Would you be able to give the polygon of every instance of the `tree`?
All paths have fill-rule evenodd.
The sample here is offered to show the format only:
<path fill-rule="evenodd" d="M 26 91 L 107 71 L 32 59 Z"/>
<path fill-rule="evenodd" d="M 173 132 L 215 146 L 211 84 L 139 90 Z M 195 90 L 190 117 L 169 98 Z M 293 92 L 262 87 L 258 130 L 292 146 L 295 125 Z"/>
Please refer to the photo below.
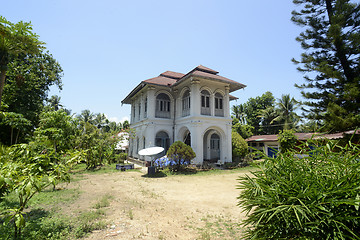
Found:
<path fill-rule="evenodd" d="M 61 91 L 62 87 L 61 79 L 63 75 L 63 71 L 60 65 L 53 57 L 50 53 L 46 52 L 33 55 L 22 55 L 12 59 L 12 61 L 8 64 L 8 68 L 6 80 L 7 83 L 4 88 L 3 97 L 3 103 L 8 105 L 7 111 L 10 111 L 22 114 L 36 126 L 38 122 L 38 117 L 44 105 L 44 103 L 47 99 L 47 94 L 51 86 L 57 86 Z"/>
<path fill-rule="evenodd" d="M 278 110 L 277 112 L 274 106 L 270 106 L 265 109 L 260 110 L 258 117 L 262 119 L 262 128 L 265 134 L 274 134 L 278 133 L 280 129 L 282 129 L 281 125 L 277 124 L 274 124 L 274 120 L 277 116 L 278 118 Z"/>
<path fill-rule="evenodd" d="M 324 113 L 328 111 L 329 103 L 331 108 L 344 109 L 344 111 L 340 111 L 340 118 L 347 119 L 347 115 L 358 116 L 360 111 L 360 19 L 359 15 L 360 9 L 360 4 L 349 0 L 293 0 L 294 4 L 301 6 L 301 11 L 292 11 L 292 21 L 299 26 L 307 28 L 299 36 L 297 40 L 305 51 L 301 56 L 300 60 L 293 59 L 293 62 L 299 65 L 298 70 L 304 73 L 305 83 L 300 85 L 294 85 L 300 89 L 303 96 L 307 101 L 303 103 L 308 106 L 307 113 L 307 117 L 312 120 L 324 120 Z M 360 121 L 356 121 L 349 125 L 345 125 L 338 130 L 344 130 L 352 128 L 359 125 Z M 327 122 L 335 122 L 328 118 Z"/>
<path fill-rule="evenodd" d="M 188 145 L 181 141 L 175 141 L 169 148 L 167 152 L 167 157 L 171 160 L 175 162 L 175 164 L 170 168 L 174 171 L 179 171 L 184 164 L 189 164 L 192 159 L 196 157 L 196 155 L 192 148 Z"/>
<path fill-rule="evenodd" d="M 252 126 L 254 129 L 253 134 L 267 134 L 266 130 L 264 127 L 265 123 L 262 118 L 259 117 L 260 112 L 265 109 L 274 105 L 275 99 L 271 92 L 266 92 L 260 96 L 253 98 L 249 98 L 247 102 L 238 106 L 233 106 L 233 116 L 239 120 L 242 125 L 246 124 Z"/>
<path fill-rule="evenodd" d="M 234 118 L 238 119 L 239 123 L 242 124 L 246 124 L 246 117 L 245 108 L 245 104 L 241 104 L 237 105 L 234 105 L 232 108 L 232 114 Z"/>
<path fill-rule="evenodd" d="M 2 95 L 5 82 L 6 73 L 8 68 L 8 63 L 10 62 L 11 58 L 16 57 L 21 54 L 36 54 L 40 52 L 43 48 L 44 43 L 38 40 L 39 36 L 32 32 L 32 27 L 31 23 L 21 21 L 15 24 L 12 23 L 5 18 L 0 15 L 0 108 L 2 105 Z"/>
<path fill-rule="evenodd" d="M 271 123 L 276 122 L 283 124 L 283 129 L 291 129 L 295 127 L 297 122 L 299 121 L 299 117 L 296 113 L 295 110 L 296 110 L 299 103 L 293 98 L 292 97 L 291 99 L 289 94 L 285 94 L 287 95 L 282 95 L 282 98 L 277 100 L 279 101 L 275 104 L 277 105 L 276 112 L 277 117 L 274 118 L 271 122 Z"/>
<path fill-rule="evenodd" d="M 87 110 L 83 110 L 80 115 L 77 116 L 81 122 L 87 123 L 86 122 L 93 124 L 94 122 L 95 115 L 94 117 L 94 115 L 90 110 L 86 109 Z"/>
<path fill-rule="evenodd" d="M 47 100 L 50 106 L 56 111 L 57 111 L 60 109 L 58 108 L 63 106 L 60 103 L 60 99 L 62 98 L 56 95 L 54 95 L 50 97 L 51 98 Z"/>
<path fill-rule="evenodd" d="M 253 136 L 254 128 L 255 127 L 245 124 L 241 124 L 237 118 L 233 118 L 232 125 L 233 123 L 232 130 L 238 133 L 241 137 L 245 139 L 250 137 Z"/>
<path fill-rule="evenodd" d="M 34 133 L 40 138 L 46 137 L 52 144 L 56 153 L 58 150 L 69 150 L 71 147 L 71 142 L 72 138 L 75 133 L 76 126 L 71 116 L 67 115 L 67 114 L 64 110 L 54 111 L 45 112 L 41 113 L 39 126 Z"/>
<path fill-rule="evenodd" d="M 130 128 L 130 124 L 128 120 L 125 120 L 122 124 L 123 129 L 129 129 Z"/>
<path fill-rule="evenodd" d="M 241 137 L 239 133 L 232 131 L 232 154 L 233 160 L 238 161 L 243 158 L 245 157 L 248 152 L 248 145 L 246 141 Z"/>
<path fill-rule="evenodd" d="M 23 117 L 23 115 L 21 114 L 16 113 L 12 112 L 3 112 L 0 123 L 1 124 L 9 126 L 11 130 L 10 133 L 10 145 L 15 144 L 16 144 L 19 138 L 20 131 L 25 129 L 32 125 L 31 124 L 30 121 Z M 17 130 L 16 136 L 14 141 L 14 129 Z"/>

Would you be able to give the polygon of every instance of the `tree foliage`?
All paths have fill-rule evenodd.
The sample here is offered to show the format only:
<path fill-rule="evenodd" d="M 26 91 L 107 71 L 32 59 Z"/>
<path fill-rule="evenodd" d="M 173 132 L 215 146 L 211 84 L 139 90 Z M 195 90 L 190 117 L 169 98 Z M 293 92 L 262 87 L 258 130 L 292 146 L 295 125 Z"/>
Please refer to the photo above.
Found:
<path fill-rule="evenodd" d="M 175 162 L 175 165 L 172 166 L 172 170 L 175 171 L 179 171 L 183 165 L 184 164 L 189 164 L 192 159 L 196 157 L 196 155 L 192 148 L 188 145 L 181 141 L 175 141 L 169 148 L 167 152 L 167 157 L 171 160 Z"/>
<path fill-rule="evenodd" d="M 237 106 L 233 106 L 232 111 L 233 109 L 233 117 L 239 119 L 239 123 L 242 125 L 246 125 L 246 124 L 253 127 L 254 129 L 253 134 L 257 135 L 258 134 L 263 134 L 264 132 L 262 125 L 264 125 L 262 121 L 263 119 L 259 118 L 259 115 L 260 111 L 274 105 L 275 99 L 272 94 L 271 92 L 266 92 L 260 96 L 253 98 L 249 98 L 247 102 L 243 104 L 241 104 Z"/>
<path fill-rule="evenodd" d="M 2 95 L 5 82 L 6 72 L 8 69 L 8 64 L 12 58 L 16 58 L 20 55 L 35 54 L 39 53 L 43 48 L 44 43 L 39 40 L 39 36 L 34 33 L 32 27 L 31 23 L 21 21 L 15 24 L 9 21 L 1 15 L 0 17 L 0 108 L 2 105 Z"/>
<path fill-rule="evenodd" d="M 0 196 L 11 192 L 18 198 L 18 204 L 11 208 L 1 214 L 5 221 L 4 224 L 14 224 L 14 238 L 17 239 L 21 237 L 21 229 L 25 227 L 26 222 L 25 209 L 28 203 L 33 196 L 51 184 L 55 186 L 58 181 L 70 181 L 68 169 L 78 161 L 79 153 L 74 153 L 63 155 L 58 155 L 51 151 L 46 151 L 42 150 L 41 153 L 34 144 L 21 144 L 8 147 L 0 147 L 0 153 L 6 153 L 0 155 Z"/>
<path fill-rule="evenodd" d="M 245 139 L 253 135 L 270 134 L 276 134 L 283 129 L 291 129 L 296 127 L 300 117 L 296 114 L 296 110 L 300 104 L 293 98 L 286 94 L 276 101 L 271 92 L 267 92 L 255 98 L 249 98 L 247 102 L 233 107 L 232 109 L 233 129 L 241 135 Z"/>
<path fill-rule="evenodd" d="M 63 110 L 53 111 L 42 112 L 40 115 L 40 123 L 38 128 L 36 129 L 35 134 L 36 138 L 42 138 L 42 141 L 47 140 L 51 142 L 55 152 L 59 150 L 62 151 L 70 150 L 73 145 L 71 144 L 76 133 L 76 121 Z"/>
<path fill-rule="evenodd" d="M 292 21 L 296 24 L 306 29 L 301 33 L 297 39 L 305 51 L 301 56 L 300 60 L 292 60 L 299 65 L 298 70 L 304 73 L 305 83 L 300 85 L 296 85 L 302 92 L 302 95 L 308 100 L 304 103 L 309 107 L 307 117 L 313 120 L 325 120 L 325 124 L 334 124 L 340 118 L 351 124 L 339 126 L 326 130 L 335 131 L 350 129 L 360 124 L 359 119 L 352 116 L 358 116 L 360 111 L 360 18 L 359 14 L 360 10 L 360 4 L 349 0 L 293 0 L 293 2 L 301 8 L 301 11 L 292 11 Z M 331 118 L 331 113 L 325 117 L 323 113 L 336 109 L 344 109 L 344 111 L 338 111 L 337 119 Z M 347 121 L 350 116 L 354 121 Z"/>
<path fill-rule="evenodd" d="M 279 123 L 283 125 L 283 129 L 287 130 L 295 128 L 298 121 L 299 121 L 299 117 L 296 113 L 295 111 L 297 108 L 299 104 L 294 98 L 291 98 L 289 94 L 284 94 L 276 103 L 277 107 L 275 111 L 276 112 L 276 116 L 271 122 L 271 123 L 275 122 Z"/>
<path fill-rule="evenodd" d="M 284 152 L 290 151 L 294 149 L 296 145 L 297 139 L 296 135 L 295 135 L 293 130 L 282 130 L 284 131 L 280 131 L 277 138 L 280 145 L 280 149 L 283 153 Z"/>
<path fill-rule="evenodd" d="M 241 137 L 239 133 L 232 131 L 232 156 L 233 160 L 238 161 L 243 158 L 245 157 L 248 152 L 248 145 L 246 141 Z"/>

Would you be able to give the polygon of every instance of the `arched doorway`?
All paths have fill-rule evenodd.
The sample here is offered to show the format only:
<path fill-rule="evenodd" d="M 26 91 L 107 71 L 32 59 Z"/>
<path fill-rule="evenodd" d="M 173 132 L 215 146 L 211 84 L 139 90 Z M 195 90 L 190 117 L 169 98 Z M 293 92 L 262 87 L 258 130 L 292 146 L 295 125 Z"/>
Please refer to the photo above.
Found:
<path fill-rule="evenodd" d="M 183 142 L 188 145 L 191 146 L 191 135 L 190 131 L 186 131 L 184 137 Z"/>
<path fill-rule="evenodd" d="M 210 160 L 219 160 L 220 158 L 220 137 L 217 133 L 213 133 L 210 138 Z"/>
<path fill-rule="evenodd" d="M 203 140 L 203 154 L 204 160 L 209 160 L 207 161 L 215 162 L 221 159 L 222 138 L 222 136 L 219 131 L 218 131 L 214 129 L 209 129 L 209 130 L 205 132 Z"/>
<path fill-rule="evenodd" d="M 163 131 L 161 131 L 157 133 L 155 139 L 155 145 L 164 148 L 164 152 L 160 153 L 159 154 L 157 157 L 160 156 L 164 156 L 169 148 L 170 146 L 170 139 L 167 133 Z"/>

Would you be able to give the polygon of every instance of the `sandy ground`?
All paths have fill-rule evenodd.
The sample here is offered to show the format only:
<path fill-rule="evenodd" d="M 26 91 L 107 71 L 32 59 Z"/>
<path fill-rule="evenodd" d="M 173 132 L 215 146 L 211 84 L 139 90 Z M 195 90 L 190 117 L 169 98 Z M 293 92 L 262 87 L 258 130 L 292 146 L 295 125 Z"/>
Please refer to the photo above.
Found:
<path fill-rule="evenodd" d="M 82 180 L 71 183 L 67 188 L 79 188 L 82 193 L 76 203 L 69 208 L 63 210 L 72 213 L 90 209 L 105 195 L 111 196 L 110 206 L 105 208 L 106 214 L 106 220 L 109 224 L 106 229 L 94 231 L 85 239 L 210 239 L 241 239 L 242 228 L 238 225 L 245 215 L 237 205 L 237 198 L 239 191 L 236 187 L 238 183 L 237 179 L 242 173 L 232 173 L 212 175 L 192 175 L 170 176 L 159 178 L 150 178 L 144 177 L 144 172 L 124 171 L 115 173 L 84 175 Z"/>

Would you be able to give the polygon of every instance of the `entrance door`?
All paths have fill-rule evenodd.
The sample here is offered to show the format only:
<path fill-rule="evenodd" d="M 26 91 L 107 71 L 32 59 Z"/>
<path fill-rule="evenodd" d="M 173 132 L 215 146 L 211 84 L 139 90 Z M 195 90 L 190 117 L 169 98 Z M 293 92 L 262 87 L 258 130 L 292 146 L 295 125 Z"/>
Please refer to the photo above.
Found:
<path fill-rule="evenodd" d="M 210 142 L 210 159 L 213 160 L 219 160 L 220 158 L 220 138 L 218 134 L 214 133 L 211 135 Z"/>

